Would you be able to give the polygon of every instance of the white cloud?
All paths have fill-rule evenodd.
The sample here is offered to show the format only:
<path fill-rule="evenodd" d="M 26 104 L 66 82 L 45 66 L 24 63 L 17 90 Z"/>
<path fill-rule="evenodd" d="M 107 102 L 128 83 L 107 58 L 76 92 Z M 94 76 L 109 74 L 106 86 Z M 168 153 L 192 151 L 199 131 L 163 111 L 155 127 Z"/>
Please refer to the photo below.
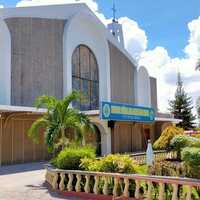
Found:
<path fill-rule="evenodd" d="M 190 36 L 188 41 L 188 45 L 185 48 L 185 52 L 188 56 L 189 57 L 195 59 L 200 57 L 200 17 L 196 18 L 198 19 L 195 19 L 189 23 L 188 24 L 188 28 L 190 32 Z"/>
<path fill-rule="evenodd" d="M 138 64 L 146 66 L 151 76 L 156 76 L 158 84 L 158 91 L 159 107 L 161 111 L 166 111 L 168 107 L 168 101 L 174 97 L 174 93 L 176 89 L 177 72 L 180 71 L 182 75 L 182 77 L 184 84 L 185 90 L 188 94 L 192 96 L 194 104 L 198 96 L 200 96 L 200 74 L 195 70 L 196 60 L 200 55 L 200 17 L 187 24 L 190 32 L 190 36 L 187 44 L 185 48 L 185 57 L 181 58 L 173 58 L 169 57 L 167 50 L 163 47 L 156 47 L 155 49 L 143 52 Z"/>
<path fill-rule="evenodd" d="M 0 5 L 0 8 L 4 8 L 4 6 L 2 5 Z"/>
<path fill-rule="evenodd" d="M 123 31 L 125 42 L 125 47 L 134 58 L 138 58 L 142 52 L 146 50 L 147 46 L 147 37 L 144 30 L 142 30 L 136 22 L 127 17 L 122 17 L 119 19 L 119 23 L 122 24 Z"/>
<path fill-rule="evenodd" d="M 182 77 L 184 83 L 185 91 L 193 97 L 193 101 L 195 104 L 198 93 L 200 97 L 200 77 L 195 70 L 196 59 L 188 58 L 170 58 L 167 52 L 167 50 L 162 47 L 156 47 L 155 49 L 148 51 L 143 52 L 140 59 L 139 64 L 145 66 L 148 70 L 150 75 L 157 78 L 158 96 L 159 109 L 162 111 L 167 111 L 168 105 L 169 100 L 174 98 L 174 94 L 176 89 L 177 73 L 180 70 Z"/>
<path fill-rule="evenodd" d="M 140 55 L 139 65 L 147 67 L 149 72 L 151 76 L 156 77 L 159 75 L 159 71 L 161 67 L 169 63 L 170 62 L 170 58 L 166 49 L 162 47 L 159 46 L 155 48 L 155 49 L 142 52 Z"/>

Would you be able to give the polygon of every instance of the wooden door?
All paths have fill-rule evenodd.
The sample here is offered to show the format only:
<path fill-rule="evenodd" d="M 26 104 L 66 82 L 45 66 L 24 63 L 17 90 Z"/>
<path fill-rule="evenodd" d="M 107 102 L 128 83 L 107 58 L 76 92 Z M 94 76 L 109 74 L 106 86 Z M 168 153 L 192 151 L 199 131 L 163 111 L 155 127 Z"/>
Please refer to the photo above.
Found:
<path fill-rule="evenodd" d="M 119 153 L 132 152 L 132 139 L 131 141 L 132 135 L 133 123 L 118 122 L 115 124 L 114 131 L 112 131 L 112 143 L 113 153 Z"/>
<path fill-rule="evenodd" d="M 132 152 L 141 152 L 143 150 L 142 147 L 142 124 L 140 123 L 135 123 L 132 131 Z"/>
<path fill-rule="evenodd" d="M 137 152 L 139 152 L 144 151 L 142 141 L 143 143 L 143 126 L 141 123 L 127 122 L 116 122 L 111 134 L 112 138 L 112 152 L 115 153 Z"/>

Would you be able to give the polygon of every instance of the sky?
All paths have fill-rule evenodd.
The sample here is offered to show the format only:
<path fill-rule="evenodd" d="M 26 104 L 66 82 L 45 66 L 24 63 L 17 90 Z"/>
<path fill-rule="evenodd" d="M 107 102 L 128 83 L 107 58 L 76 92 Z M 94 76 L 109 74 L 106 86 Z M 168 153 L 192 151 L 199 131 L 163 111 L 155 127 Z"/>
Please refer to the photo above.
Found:
<path fill-rule="evenodd" d="M 200 96 L 200 72 L 195 71 L 196 60 L 200 57 L 200 0 L 194 0 L 185 1 L 181 0 L 170 0 L 166 1 L 160 0 L 115 0 L 118 20 L 122 25 L 125 42 L 125 47 L 130 54 L 136 59 L 139 65 L 144 66 L 148 69 L 150 75 L 157 78 L 158 86 L 158 104 L 160 111 L 168 111 L 168 101 L 174 97 L 176 87 L 177 71 L 181 72 L 186 92 L 192 97 L 194 106 L 198 96 Z M 79 2 L 86 2 L 88 5 L 106 26 L 112 17 L 112 12 L 111 8 L 114 0 L 79 0 Z M 0 7 L 31 6 L 37 5 L 70 3 L 77 2 L 77 0 L 0 0 Z"/>

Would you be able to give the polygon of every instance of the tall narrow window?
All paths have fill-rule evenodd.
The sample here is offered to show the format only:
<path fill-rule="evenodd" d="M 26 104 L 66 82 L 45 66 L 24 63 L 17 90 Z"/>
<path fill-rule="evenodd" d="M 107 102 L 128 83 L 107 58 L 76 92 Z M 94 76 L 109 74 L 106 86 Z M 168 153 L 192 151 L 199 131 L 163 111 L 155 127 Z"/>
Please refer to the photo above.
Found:
<path fill-rule="evenodd" d="M 79 45 L 75 50 L 72 56 L 72 86 L 73 90 L 77 90 L 84 94 L 86 96 L 86 100 L 85 100 L 81 102 L 74 102 L 73 105 L 74 107 L 79 109 L 82 110 L 95 110 L 99 109 L 99 76 L 98 65 L 95 56 L 91 50 L 86 46 L 84 45 Z"/>

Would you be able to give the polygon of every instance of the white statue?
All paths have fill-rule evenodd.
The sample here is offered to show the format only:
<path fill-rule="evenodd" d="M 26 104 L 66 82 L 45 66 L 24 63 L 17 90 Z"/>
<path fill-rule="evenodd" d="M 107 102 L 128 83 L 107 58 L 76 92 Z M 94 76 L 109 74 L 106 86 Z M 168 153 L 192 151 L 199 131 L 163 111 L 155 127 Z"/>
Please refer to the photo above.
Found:
<path fill-rule="evenodd" d="M 154 163 L 154 154 L 151 142 L 152 141 L 148 140 L 148 144 L 146 154 L 146 162 L 147 166 L 152 167 Z"/>

